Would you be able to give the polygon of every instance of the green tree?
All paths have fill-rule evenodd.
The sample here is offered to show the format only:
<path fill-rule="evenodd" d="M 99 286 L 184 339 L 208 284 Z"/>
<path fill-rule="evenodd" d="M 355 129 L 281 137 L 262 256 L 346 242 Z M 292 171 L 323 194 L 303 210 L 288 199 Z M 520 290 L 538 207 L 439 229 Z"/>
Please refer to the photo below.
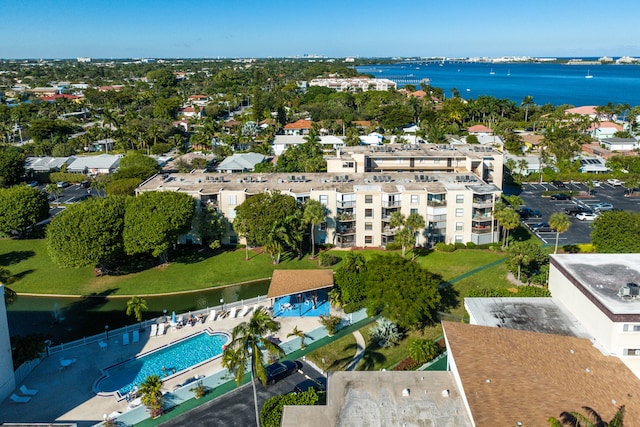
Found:
<path fill-rule="evenodd" d="M 283 408 L 286 405 L 318 405 L 319 397 L 315 390 L 312 388 L 301 393 L 290 393 L 282 395 L 277 395 L 270 398 L 265 402 L 260 413 L 260 420 L 262 427 L 280 427 L 281 425 Z"/>
<path fill-rule="evenodd" d="M 234 327 L 231 334 L 231 340 L 224 350 L 222 360 L 222 366 L 234 374 L 237 386 L 242 384 L 248 365 L 251 376 L 251 381 L 253 389 L 256 423 L 259 427 L 259 416 L 255 384 L 255 378 L 259 379 L 265 386 L 267 382 L 266 369 L 264 365 L 263 349 L 278 357 L 284 356 L 284 351 L 275 343 L 265 337 L 279 330 L 281 325 L 272 318 L 271 313 L 261 310 L 256 310 L 252 315 L 248 322 L 243 322 Z"/>
<path fill-rule="evenodd" d="M 435 358 L 439 354 L 440 350 L 437 344 L 433 340 L 427 339 L 414 339 L 410 341 L 408 348 L 408 353 L 411 358 L 416 362 L 421 365 Z"/>
<path fill-rule="evenodd" d="M 18 183 L 24 174 L 25 170 L 24 165 L 25 156 L 21 153 L 13 149 L 8 148 L 4 149 L 0 148 L 0 187 L 13 185 Z"/>
<path fill-rule="evenodd" d="M 141 181 L 150 177 L 159 171 L 160 167 L 156 160 L 143 154 L 137 153 L 130 153 L 121 159 L 118 172 L 114 174 L 113 178 L 114 180 L 131 178 L 137 178 Z"/>
<path fill-rule="evenodd" d="M 581 407 L 585 410 L 586 415 L 576 412 L 562 412 L 559 419 L 552 417 L 548 420 L 550 427 L 560 427 L 564 426 L 571 427 L 624 427 L 624 420 L 625 406 L 621 405 L 613 417 L 608 423 L 592 408 L 585 406 Z"/>
<path fill-rule="evenodd" d="M 601 213 L 592 224 L 591 239 L 598 253 L 636 253 L 640 252 L 640 213 L 629 211 L 608 211 Z"/>
<path fill-rule="evenodd" d="M 315 227 L 324 221 L 326 215 L 325 212 L 325 207 L 318 201 L 313 199 L 309 199 L 305 204 L 303 214 L 303 222 L 310 225 L 311 251 L 311 258 L 315 258 L 315 239 L 314 235 Z"/>
<path fill-rule="evenodd" d="M 191 225 L 195 210 L 195 200 L 187 194 L 176 192 L 152 192 L 144 193 L 132 199 L 126 208 L 125 219 L 125 226 L 123 234 L 124 240 L 124 247 L 127 254 L 131 255 L 143 253 L 150 253 L 155 257 L 159 257 L 163 263 L 168 261 L 168 249 L 176 242 L 179 235 L 188 231 Z"/>
<path fill-rule="evenodd" d="M 126 314 L 128 316 L 133 316 L 138 322 L 142 322 L 142 312 L 145 310 L 149 310 L 145 299 L 141 297 L 137 296 L 133 296 L 127 301 Z"/>
<path fill-rule="evenodd" d="M 556 230 L 556 239 L 554 253 L 557 253 L 559 234 L 566 232 L 570 228 L 571 224 L 569 217 L 565 214 L 561 212 L 556 212 L 551 215 L 549 221 L 550 226 Z"/>
<path fill-rule="evenodd" d="M 27 229 L 33 226 L 38 222 L 48 217 L 49 206 L 46 195 L 38 189 L 23 185 L 19 185 L 4 189 L 0 189 L 0 233 L 7 235 L 16 230 L 20 236 L 24 236 Z"/>
<path fill-rule="evenodd" d="M 509 208 L 505 208 L 496 213 L 496 217 L 499 224 L 503 227 L 504 233 L 503 246 L 508 247 L 509 243 L 508 240 L 509 232 L 516 228 L 520 225 L 520 217 L 518 213 L 513 209 Z"/>
<path fill-rule="evenodd" d="M 175 86 L 177 82 L 176 77 L 170 69 L 166 68 L 162 68 L 148 72 L 146 76 L 148 80 L 152 82 L 160 87 L 165 88 Z"/>
<path fill-rule="evenodd" d="M 535 106 L 535 104 L 532 96 L 525 96 L 521 102 L 521 106 L 525 108 L 525 122 L 528 122 L 529 110 L 529 108 Z"/>
<path fill-rule="evenodd" d="M 441 298 L 439 287 L 442 282 L 440 277 L 422 269 L 419 265 L 395 255 L 386 256 L 376 255 L 366 263 L 367 306 L 371 310 L 381 310 L 385 316 L 403 328 L 419 328 L 436 320 L 436 311 L 439 305 Z"/>
<path fill-rule="evenodd" d="M 221 241 L 227 230 L 227 219 L 213 207 L 206 207 L 196 213 L 193 226 L 194 232 L 200 236 L 203 244 L 208 246 L 212 249 L 216 249 L 220 247 Z"/>
<path fill-rule="evenodd" d="M 507 265 L 512 271 L 517 270 L 517 280 L 520 281 L 523 272 L 528 279 L 531 278 L 535 273 L 539 272 L 544 264 L 548 264 L 548 256 L 541 247 L 541 246 L 535 243 L 527 241 L 515 242 L 509 247 Z"/>
<path fill-rule="evenodd" d="M 49 254 L 54 263 L 61 267 L 79 267 L 99 265 L 106 272 L 107 266 L 116 263 L 123 253 L 123 235 L 126 199 L 121 197 L 107 197 L 88 200 L 82 203 L 71 205 L 53 219 L 47 228 L 47 246 Z"/>
<path fill-rule="evenodd" d="M 161 391 L 163 383 L 161 377 L 158 375 L 151 375 L 146 377 L 139 387 L 139 392 L 141 395 L 141 401 L 148 409 L 152 417 L 160 416 L 164 411 L 164 399 Z"/>
<path fill-rule="evenodd" d="M 62 189 L 57 186 L 56 183 L 50 183 L 46 185 L 45 190 L 48 193 L 52 196 L 53 196 L 57 204 L 59 196 L 62 192 Z"/>
<path fill-rule="evenodd" d="M 287 334 L 287 338 L 295 337 L 299 337 L 301 340 L 300 348 L 303 350 L 306 348 L 304 341 L 306 337 L 306 334 L 301 330 L 296 327 L 298 326 L 294 326 L 294 328 L 292 332 Z"/>

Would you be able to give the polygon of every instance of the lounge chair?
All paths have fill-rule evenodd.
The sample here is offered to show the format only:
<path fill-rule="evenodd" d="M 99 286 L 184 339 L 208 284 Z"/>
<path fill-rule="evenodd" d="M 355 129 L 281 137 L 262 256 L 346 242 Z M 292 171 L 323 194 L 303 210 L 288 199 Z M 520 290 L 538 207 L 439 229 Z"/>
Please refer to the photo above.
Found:
<path fill-rule="evenodd" d="M 246 316 L 249 310 L 249 306 L 245 305 L 242 309 L 238 315 L 239 318 Z"/>
<path fill-rule="evenodd" d="M 132 333 L 132 342 L 135 343 L 139 342 L 139 331 L 135 330 Z"/>
<path fill-rule="evenodd" d="M 108 345 L 107 343 L 103 341 L 99 341 L 99 343 L 98 343 L 101 350 L 103 351 L 107 349 Z"/>
<path fill-rule="evenodd" d="M 151 325 L 150 334 L 151 338 L 152 337 L 157 335 L 158 325 L 154 323 L 154 324 Z"/>
<path fill-rule="evenodd" d="M 124 334 L 123 333 L 122 340 L 122 345 L 125 346 L 129 344 L 129 337 L 128 332 Z"/>
<path fill-rule="evenodd" d="M 211 310 L 210 312 L 208 321 L 210 322 L 214 322 L 215 320 L 216 310 Z"/>
<path fill-rule="evenodd" d="M 230 310 L 229 314 L 229 318 L 235 318 L 236 316 L 236 309 L 237 311 L 236 307 L 232 307 Z"/>
<path fill-rule="evenodd" d="M 166 326 L 166 324 L 162 323 L 157 325 L 157 330 L 156 335 L 159 336 L 164 335 Z"/>
<path fill-rule="evenodd" d="M 21 385 L 19 389 L 22 394 L 24 395 L 31 396 L 35 396 L 38 392 L 38 390 L 36 389 L 30 389 L 25 386 L 27 385 Z"/>
<path fill-rule="evenodd" d="M 28 403 L 31 399 L 31 397 L 25 396 L 20 396 L 15 394 L 11 394 L 10 398 L 12 402 L 17 403 Z"/>

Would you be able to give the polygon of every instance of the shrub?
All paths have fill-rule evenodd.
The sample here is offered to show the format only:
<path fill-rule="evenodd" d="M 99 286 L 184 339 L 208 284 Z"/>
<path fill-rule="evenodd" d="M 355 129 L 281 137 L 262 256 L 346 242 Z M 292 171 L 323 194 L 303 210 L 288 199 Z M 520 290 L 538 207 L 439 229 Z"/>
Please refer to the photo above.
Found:
<path fill-rule="evenodd" d="M 404 335 L 399 329 L 398 325 L 385 318 L 379 318 L 376 324 L 369 331 L 371 339 L 374 340 L 382 341 L 381 346 L 386 348 L 397 345 L 402 339 Z"/>
<path fill-rule="evenodd" d="M 501 249 L 501 244 L 499 243 L 491 243 L 488 245 L 488 249 L 494 252 L 499 252 Z"/>
<path fill-rule="evenodd" d="M 341 323 L 341 317 L 333 315 L 324 315 L 320 317 L 320 321 L 323 326 L 328 330 L 329 335 L 333 335 L 337 332 L 339 324 Z"/>
<path fill-rule="evenodd" d="M 166 143 L 157 143 L 151 147 L 151 154 L 158 155 L 166 153 L 170 151 L 174 147 L 170 144 Z"/>
<path fill-rule="evenodd" d="M 319 397 L 314 389 L 308 389 L 310 390 L 300 393 L 291 393 L 283 395 L 279 395 L 272 397 L 265 402 L 260 413 L 260 424 L 264 427 L 279 427 L 281 423 L 283 407 L 286 405 L 318 405 Z"/>
<path fill-rule="evenodd" d="M 397 371 L 409 371 L 417 369 L 420 365 L 419 363 L 414 360 L 410 357 L 408 357 L 403 360 L 395 366 L 392 370 Z"/>
<path fill-rule="evenodd" d="M 387 244 L 386 243 L 385 249 L 390 251 L 394 251 L 401 250 L 402 248 L 402 244 L 397 242 L 392 242 Z"/>
<path fill-rule="evenodd" d="M 549 289 L 532 286 L 520 286 L 512 290 L 508 289 L 502 289 L 482 288 L 470 290 L 467 296 L 470 297 L 493 297 L 491 298 L 500 297 L 551 297 Z"/>
<path fill-rule="evenodd" d="M 451 244 L 447 244 L 442 242 L 440 242 L 435 245 L 435 250 L 439 252 L 454 252 L 456 249 L 455 245 Z"/>
<path fill-rule="evenodd" d="M 466 244 L 466 248 L 469 249 L 474 249 L 476 248 L 476 244 L 473 242 L 467 242 Z"/>
<path fill-rule="evenodd" d="M 454 246 L 456 250 L 461 249 L 465 249 L 466 247 L 466 245 L 464 243 L 460 242 L 456 242 L 454 245 Z"/>
<path fill-rule="evenodd" d="M 337 263 L 338 259 L 336 256 L 329 252 L 321 252 L 318 257 L 318 261 L 320 266 L 324 267 L 328 267 Z"/>

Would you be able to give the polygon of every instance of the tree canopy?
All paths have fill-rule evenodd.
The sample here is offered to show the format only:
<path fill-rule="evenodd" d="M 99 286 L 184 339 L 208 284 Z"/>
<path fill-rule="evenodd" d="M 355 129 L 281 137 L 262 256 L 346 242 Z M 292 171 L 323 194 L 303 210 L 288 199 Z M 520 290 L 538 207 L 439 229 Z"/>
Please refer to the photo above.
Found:
<path fill-rule="evenodd" d="M 48 216 L 49 207 L 47 196 L 41 190 L 24 185 L 18 185 L 4 189 L 0 189 L 0 233 L 7 235 L 13 231 L 17 231 L 22 235 L 27 229 Z"/>
<path fill-rule="evenodd" d="M 10 149 L 0 149 L 0 187 L 13 185 L 19 182 L 19 181 L 24 174 L 24 162 L 25 158 L 23 154 L 16 150 Z"/>
<path fill-rule="evenodd" d="M 640 213 L 628 211 L 607 211 L 598 216 L 592 226 L 591 239 L 598 253 L 636 253 L 640 252 Z"/>
<path fill-rule="evenodd" d="M 283 408 L 286 405 L 314 405 L 318 404 L 319 398 L 315 390 L 312 388 L 301 393 L 290 393 L 283 395 L 277 395 L 270 398 L 264 403 L 260 413 L 260 425 L 263 427 L 280 427 L 281 423 Z"/>
<path fill-rule="evenodd" d="M 62 267 L 78 267 L 99 265 L 104 267 L 115 262 L 117 258 L 123 254 L 123 235 L 126 199 L 122 197 L 109 196 L 111 197 L 90 199 L 85 202 L 71 205 L 52 220 L 47 229 L 47 244 L 49 253 L 54 263 Z"/>
<path fill-rule="evenodd" d="M 124 242 L 124 247 L 127 254 L 132 255 L 142 253 L 149 253 L 155 257 L 161 257 L 162 261 L 167 262 L 167 251 L 176 241 L 179 234 L 189 230 L 195 210 L 195 200 L 187 194 L 176 192 L 153 192 L 144 193 L 134 198 L 128 203 L 125 215 Z"/>

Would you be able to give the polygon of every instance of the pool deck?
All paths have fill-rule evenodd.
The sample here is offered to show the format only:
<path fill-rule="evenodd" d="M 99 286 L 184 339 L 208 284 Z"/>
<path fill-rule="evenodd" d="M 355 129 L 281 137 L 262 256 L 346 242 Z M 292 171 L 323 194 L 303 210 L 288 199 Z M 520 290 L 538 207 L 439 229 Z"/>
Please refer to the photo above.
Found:
<path fill-rule="evenodd" d="M 32 389 L 38 389 L 39 393 L 26 404 L 12 403 L 9 398 L 0 404 L 0 423 L 7 422 L 21 423 L 32 422 L 76 422 L 79 427 L 92 426 L 102 421 L 104 415 L 116 412 L 140 412 L 145 408 L 128 409 L 128 403 L 125 399 L 119 402 L 112 396 L 104 397 L 96 395 L 93 390 L 93 385 L 102 375 L 102 369 L 135 356 L 155 349 L 192 334 L 208 329 L 215 331 L 230 332 L 233 327 L 251 316 L 251 310 L 244 318 L 222 319 L 193 326 L 174 330 L 168 329 L 163 336 L 149 337 L 149 327 L 140 335 L 140 342 L 122 346 L 122 335 L 110 333 L 107 347 L 103 349 L 96 343 L 52 355 L 44 359 L 27 377 L 18 387 L 23 384 Z M 287 334 L 297 327 L 307 333 L 322 327 L 317 317 L 276 317 L 282 328 L 276 335 L 282 341 L 281 346 L 292 350 L 297 349 L 299 338 L 287 339 Z M 217 373 L 218 381 L 221 381 L 221 359 L 217 358 L 194 369 L 169 377 L 164 383 L 163 391 L 172 391 L 175 386 L 196 375 L 204 375 L 208 378 Z M 60 370 L 60 358 L 77 360 L 72 365 Z"/>

